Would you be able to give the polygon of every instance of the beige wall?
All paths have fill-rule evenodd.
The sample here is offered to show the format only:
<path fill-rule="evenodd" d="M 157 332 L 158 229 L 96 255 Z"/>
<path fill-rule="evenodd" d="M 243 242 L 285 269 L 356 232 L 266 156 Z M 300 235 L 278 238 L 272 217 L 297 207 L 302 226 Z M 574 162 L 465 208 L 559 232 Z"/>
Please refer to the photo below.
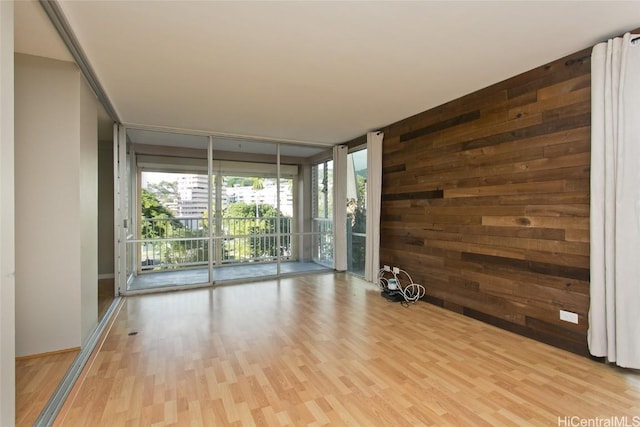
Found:
<path fill-rule="evenodd" d="M 15 127 L 16 256 L 16 356 L 36 354 L 81 346 L 83 340 L 97 321 L 97 154 L 96 106 L 75 64 L 26 55 L 16 54 L 15 59 Z"/>
<path fill-rule="evenodd" d="M 12 426 L 15 421 L 15 259 L 14 242 L 15 238 L 14 225 L 14 119 L 13 106 L 14 100 L 13 43 L 13 2 L 0 1 L 0 167 L 0 426 Z"/>

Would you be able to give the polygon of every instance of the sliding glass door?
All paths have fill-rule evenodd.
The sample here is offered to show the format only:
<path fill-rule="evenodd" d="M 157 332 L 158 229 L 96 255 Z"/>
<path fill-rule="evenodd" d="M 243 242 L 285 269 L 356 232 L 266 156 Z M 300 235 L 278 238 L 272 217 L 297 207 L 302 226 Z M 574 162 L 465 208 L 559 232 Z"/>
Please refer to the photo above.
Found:
<path fill-rule="evenodd" d="M 189 285 L 209 282 L 208 265 L 210 243 L 208 237 L 208 194 L 210 185 L 207 173 L 165 172 L 142 170 L 140 174 L 140 214 L 137 226 L 137 239 L 135 251 L 138 256 L 136 279 L 129 284 L 128 290 L 139 290 L 151 287 L 174 286 L 178 284 Z"/>
<path fill-rule="evenodd" d="M 278 150 L 277 144 L 263 143 L 260 148 L 263 158 L 271 160 L 267 163 L 248 161 L 212 160 L 213 171 L 220 177 L 220 209 L 215 212 L 215 221 L 219 226 L 214 237 L 214 244 L 218 249 L 217 257 L 219 261 L 213 272 L 213 282 L 247 279 L 258 277 L 278 276 L 282 252 L 282 241 L 280 233 L 282 222 L 287 220 L 280 207 L 281 203 L 278 191 L 279 181 L 277 156 Z M 214 141 L 214 149 L 218 147 Z"/>
<path fill-rule="evenodd" d="M 127 283 L 126 289 L 130 292 L 144 291 L 152 289 L 208 284 L 211 280 L 209 272 L 209 252 L 211 248 L 208 215 L 211 202 L 215 203 L 215 189 L 207 167 L 208 137 L 192 136 L 185 142 L 189 145 L 188 151 L 169 148 L 162 145 L 132 144 L 133 165 L 131 175 L 133 183 L 135 212 L 127 242 L 128 251 L 134 255 L 134 275 Z M 168 137 L 162 132 L 148 132 L 143 135 L 145 141 L 164 142 Z M 142 138 L 138 131 L 129 129 L 127 134 L 129 141 Z M 210 202 L 211 191 L 214 195 Z"/>
<path fill-rule="evenodd" d="M 129 262 L 123 268 L 127 275 L 120 280 L 122 291 L 134 293 L 157 289 L 173 289 L 185 286 L 200 286 L 232 281 L 249 280 L 315 271 L 326 271 L 332 264 L 332 161 L 323 162 L 321 171 L 312 166 L 309 156 L 316 157 L 328 149 L 265 142 L 245 141 L 135 129 L 126 129 L 127 151 L 123 158 L 122 174 L 127 176 L 129 186 L 123 185 L 122 210 L 129 212 L 122 235 L 123 248 L 118 249 Z M 314 203 L 309 195 L 319 189 L 321 197 Z M 312 175 L 316 181 L 316 190 L 312 190 Z"/>

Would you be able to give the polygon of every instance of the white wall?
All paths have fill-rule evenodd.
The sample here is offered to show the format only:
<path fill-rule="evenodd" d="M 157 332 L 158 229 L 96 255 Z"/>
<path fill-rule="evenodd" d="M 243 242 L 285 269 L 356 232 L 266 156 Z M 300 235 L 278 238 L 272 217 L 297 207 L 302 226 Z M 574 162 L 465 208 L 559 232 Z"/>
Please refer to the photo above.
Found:
<path fill-rule="evenodd" d="M 15 183 L 16 207 L 16 356 L 23 356 L 79 347 L 88 332 L 97 322 L 97 128 L 91 121 L 97 122 L 95 99 L 92 103 L 76 64 L 16 53 L 15 60 Z"/>
<path fill-rule="evenodd" d="M 15 422 L 15 293 L 14 206 L 14 104 L 13 24 L 13 2 L 0 1 L 0 167 L 0 426 L 13 426 Z"/>

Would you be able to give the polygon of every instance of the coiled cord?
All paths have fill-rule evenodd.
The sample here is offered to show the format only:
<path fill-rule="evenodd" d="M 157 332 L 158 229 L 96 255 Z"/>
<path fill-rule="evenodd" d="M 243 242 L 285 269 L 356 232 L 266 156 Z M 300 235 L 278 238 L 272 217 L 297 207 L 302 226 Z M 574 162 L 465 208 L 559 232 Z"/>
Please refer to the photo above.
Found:
<path fill-rule="evenodd" d="M 414 283 L 409 273 L 405 270 L 399 269 L 397 275 L 393 270 L 389 271 L 383 268 L 379 270 L 377 279 L 378 285 L 382 291 L 390 290 L 388 286 L 390 279 L 395 279 L 398 288 L 393 290 L 400 292 L 406 303 L 414 303 L 426 295 L 426 289 L 422 285 Z M 400 279 L 401 277 L 408 281 L 407 285 L 403 287 Z"/>

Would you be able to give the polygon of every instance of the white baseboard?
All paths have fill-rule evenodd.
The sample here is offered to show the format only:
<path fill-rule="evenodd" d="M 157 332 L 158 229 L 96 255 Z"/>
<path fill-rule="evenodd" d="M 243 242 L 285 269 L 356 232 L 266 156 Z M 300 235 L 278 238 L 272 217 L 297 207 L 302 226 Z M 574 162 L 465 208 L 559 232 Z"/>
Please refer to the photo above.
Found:
<path fill-rule="evenodd" d="M 108 273 L 110 274 L 99 274 L 98 276 L 98 280 L 109 279 L 114 279 L 115 277 L 116 276 L 112 273 Z"/>

